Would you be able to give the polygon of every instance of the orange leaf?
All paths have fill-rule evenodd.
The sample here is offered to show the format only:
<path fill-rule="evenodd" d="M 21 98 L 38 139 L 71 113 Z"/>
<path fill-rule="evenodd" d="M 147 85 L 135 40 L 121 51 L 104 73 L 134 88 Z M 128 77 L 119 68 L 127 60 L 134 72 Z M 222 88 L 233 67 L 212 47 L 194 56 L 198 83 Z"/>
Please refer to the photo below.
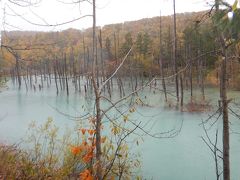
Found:
<path fill-rule="evenodd" d="M 94 178 L 91 174 L 91 172 L 87 169 L 85 170 L 84 171 L 80 173 L 80 179 L 83 180 L 94 180 Z"/>
<path fill-rule="evenodd" d="M 96 131 L 91 129 L 90 130 L 89 128 L 88 133 L 91 135 L 95 134 Z"/>
<path fill-rule="evenodd" d="M 91 153 L 87 153 L 83 158 L 83 162 L 88 163 L 90 162 L 93 156 L 93 155 L 92 151 Z"/>
<path fill-rule="evenodd" d="M 82 150 L 81 146 L 77 146 L 75 147 L 71 147 L 71 150 L 72 154 L 76 155 L 82 152 Z"/>
<path fill-rule="evenodd" d="M 87 130 L 82 128 L 81 131 L 84 136 L 85 133 L 86 131 Z"/>

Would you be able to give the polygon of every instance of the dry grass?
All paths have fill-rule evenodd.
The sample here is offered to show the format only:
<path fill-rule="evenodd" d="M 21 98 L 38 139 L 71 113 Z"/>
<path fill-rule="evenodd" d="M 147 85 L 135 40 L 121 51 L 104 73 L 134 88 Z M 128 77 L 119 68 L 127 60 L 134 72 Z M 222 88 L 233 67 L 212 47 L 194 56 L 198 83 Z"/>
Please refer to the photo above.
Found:
<path fill-rule="evenodd" d="M 193 100 L 189 102 L 185 105 L 184 110 L 184 111 L 189 112 L 203 112 L 210 111 L 212 110 L 212 106 L 211 106 L 209 101 L 203 100 L 197 101 L 199 100 Z"/>

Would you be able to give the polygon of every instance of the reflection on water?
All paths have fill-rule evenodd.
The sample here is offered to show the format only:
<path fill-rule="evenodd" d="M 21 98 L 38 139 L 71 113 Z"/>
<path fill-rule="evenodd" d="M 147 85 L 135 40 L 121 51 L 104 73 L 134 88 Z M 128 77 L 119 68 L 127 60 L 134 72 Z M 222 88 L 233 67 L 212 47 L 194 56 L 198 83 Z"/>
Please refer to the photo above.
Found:
<path fill-rule="evenodd" d="M 147 179 L 180 180 L 210 180 L 215 179 L 215 175 L 213 157 L 210 151 L 200 137 L 205 135 L 203 129 L 200 125 L 203 120 L 212 112 L 206 113 L 198 114 L 175 111 L 174 109 L 165 108 L 162 104 L 164 100 L 160 93 L 156 91 L 155 93 L 147 91 L 141 93 L 143 100 L 151 105 L 151 107 L 142 106 L 138 106 L 135 111 L 130 117 L 131 119 L 141 123 L 145 129 L 151 131 L 152 135 L 162 131 L 166 131 L 180 128 L 183 122 L 183 125 L 180 133 L 175 138 L 168 138 L 156 139 L 145 135 L 139 146 L 135 144 L 130 144 L 131 151 L 136 152 L 141 152 L 142 164 L 141 174 Z M 0 137 L 2 142 L 15 142 L 24 136 L 27 130 L 29 123 L 34 120 L 38 122 L 45 122 L 48 117 L 52 117 L 59 128 L 64 130 L 66 126 L 73 127 L 75 122 L 71 120 L 72 116 L 78 117 L 86 113 L 93 111 L 93 103 L 91 95 L 77 92 L 75 93 L 72 86 L 72 91 L 68 98 L 65 92 L 60 92 L 57 97 L 54 87 L 35 92 L 30 90 L 27 93 L 24 87 L 21 91 L 14 87 L 9 83 L 9 90 L 0 93 L 0 117 L 2 117 L 0 121 Z M 231 170 L 232 179 L 239 179 L 240 173 L 238 165 L 240 162 L 240 135 L 233 133 L 231 135 Z M 218 97 L 218 93 L 217 89 L 206 89 L 206 96 L 213 104 L 217 104 Z M 240 122 L 235 117 L 231 116 L 231 130 L 240 132 Z M 228 95 L 236 100 L 234 101 L 239 101 L 239 92 L 232 92 Z M 209 135 L 213 137 L 215 133 L 215 127 L 209 130 Z M 221 121 L 218 121 L 216 125 L 221 130 Z M 102 102 L 102 106 L 107 106 L 108 102 Z M 71 115 L 67 118 L 63 113 Z M 113 110 L 112 117 L 116 114 Z M 221 146 L 221 139 L 218 144 Z M 144 134 L 142 131 L 138 134 Z M 116 95 L 115 99 L 119 98 Z"/>

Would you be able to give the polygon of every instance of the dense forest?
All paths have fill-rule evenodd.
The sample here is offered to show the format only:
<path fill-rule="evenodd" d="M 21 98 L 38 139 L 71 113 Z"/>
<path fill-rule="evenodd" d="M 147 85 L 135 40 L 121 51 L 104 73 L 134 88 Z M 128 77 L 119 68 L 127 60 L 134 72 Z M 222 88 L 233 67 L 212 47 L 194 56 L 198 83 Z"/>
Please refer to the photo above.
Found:
<path fill-rule="evenodd" d="M 138 93 L 148 86 L 152 94 L 159 90 L 163 95 L 165 106 L 181 112 L 198 113 L 216 111 L 206 121 L 201 123 L 207 138 L 202 138 L 214 157 L 216 179 L 230 180 L 229 121 L 228 113 L 229 109 L 228 105 L 232 100 L 227 98 L 227 89 L 240 90 L 240 12 L 237 7 L 238 1 L 233 4 L 228 4 L 223 1 L 216 1 L 212 9 L 206 11 L 175 14 L 175 0 L 174 4 L 174 14 L 170 16 L 161 16 L 133 21 L 96 27 L 95 0 L 93 0 L 93 27 L 84 30 L 70 29 L 59 31 L 44 32 L 36 31 L 1 31 L 0 73 L 1 83 L 10 80 L 19 90 L 38 92 L 53 86 L 57 96 L 62 92 L 68 96 L 74 93 L 85 94 L 89 93 L 94 103 L 92 111 L 78 118 L 89 122 L 87 126 L 78 128 L 79 142 L 65 143 L 61 157 L 63 158 L 58 158 L 55 140 L 57 131 L 51 119 L 37 130 L 48 146 L 40 146 L 37 136 L 31 136 L 35 146 L 34 155 L 22 154 L 21 150 L 11 146 L 0 146 L 0 156 L 4 160 L 0 163 L 0 167 L 10 174 L 8 178 L 19 177 L 45 179 L 49 177 L 60 178 L 78 178 L 87 180 L 98 179 L 141 179 L 140 175 L 133 175 L 131 167 L 139 169 L 140 163 L 137 158 L 129 158 L 126 138 L 135 134 L 135 130 L 156 139 L 177 137 L 183 126 L 165 132 L 152 134 L 145 129 L 142 122 L 133 121 L 130 117 L 136 110 L 139 105 L 150 107 L 143 99 Z M 215 142 L 211 141 L 205 126 L 214 116 L 219 113 L 216 122 L 222 115 L 222 149 L 217 147 L 217 130 Z M 220 98 L 217 110 L 213 109 L 206 96 L 205 87 L 219 87 Z M 16 161 L 20 161 L 22 170 L 20 173 L 15 165 Z M 14 166 L 14 174 L 10 173 L 11 169 L 6 165 L 10 158 L 9 167 Z M 111 132 L 109 137 L 103 135 L 107 128 Z M 127 107 L 123 108 L 129 98 L 133 101 Z M 238 113 L 232 113 L 235 117 L 239 118 Z M 119 116 L 112 116 L 112 110 Z M 102 124 L 107 120 L 109 125 Z M 218 166 L 222 161 L 222 169 Z M 32 129 L 39 127 L 32 125 Z M 229 13 L 234 13 L 230 18 Z M 118 93 L 117 99 L 114 93 Z M 133 142 L 138 145 L 139 141 Z M 187 93 L 190 97 L 186 98 Z M 210 126 L 214 126 L 215 122 Z"/>
<path fill-rule="evenodd" d="M 160 75 L 160 58 L 162 62 L 163 73 L 166 77 L 171 74 L 173 70 L 173 52 L 172 48 L 173 44 L 173 29 L 172 16 L 156 17 L 118 24 L 113 24 L 102 27 L 97 27 L 98 45 L 97 43 L 98 64 L 99 68 L 104 76 L 110 74 L 131 47 L 134 46 L 128 59 L 124 64 L 125 68 L 122 68 L 118 74 L 123 76 L 130 64 L 132 73 L 136 75 L 149 76 Z M 2 32 L 2 45 L 10 48 L 1 50 L 1 74 L 12 74 L 13 76 L 17 73 L 25 76 L 27 73 L 36 74 L 53 74 L 54 68 L 60 73 L 59 67 L 63 65 L 64 59 L 66 59 L 67 68 L 66 71 L 72 75 L 78 76 L 83 74 L 89 72 L 92 58 L 91 50 L 92 46 L 92 28 L 84 30 L 69 29 L 59 32 L 28 32 L 20 31 Z M 208 12 L 197 12 L 195 13 L 189 13 L 177 14 L 177 64 L 178 68 L 183 68 L 187 65 L 192 65 L 183 74 L 183 80 L 187 85 L 191 83 L 196 83 L 200 85 L 203 80 L 206 84 L 216 85 L 219 83 L 218 78 L 219 60 L 217 54 L 219 47 L 218 42 L 216 42 L 216 34 L 213 30 L 213 25 L 210 20 Z M 228 85 L 235 89 L 239 89 L 239 81 L 238 62 L 234 60 L 229 65 L 229 74 Z M 239 48 L 236 44 L 231 51 L 231 56 L 238 56 Z M 16 57 L 21 61 L 16 69 Z M 233 31 L 232 36 L 236 35 Z M 11 51 L 14 51 L 14 56 Z M 190 76 L 188 74 L 195 74 Z"/>

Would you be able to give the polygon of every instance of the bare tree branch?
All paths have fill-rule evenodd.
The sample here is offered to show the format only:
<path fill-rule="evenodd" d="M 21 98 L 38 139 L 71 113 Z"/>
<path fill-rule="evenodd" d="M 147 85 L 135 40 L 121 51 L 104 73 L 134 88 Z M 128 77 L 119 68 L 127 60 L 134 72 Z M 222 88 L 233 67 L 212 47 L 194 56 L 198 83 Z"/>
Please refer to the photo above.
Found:
<path fill-rule="evenodd" d="M 120 151 L 120 147 L 121 145 L 123 140 L 125 139 L 139 127 L 140 123 L 136 125 L 134 129 L 133 129 L 129 132 L 122 138 L 121 138 L 117 144 L 117 147 L 114 154 L 114 158 L 113 158 L 107 168 L 107 170 L 103 176 L 102 180 L 103 178 L 104 180 L 106 176 L 107 176 L 111 169 L 117 156 L 119 149 Z"/>
<path fill-rule="evenodd" d="M 99 91 L 101 91 L 104 86 L 115 76 L 118 71 L 122 66 L 130 53 L 132 51 L 133 45 L 129 50 L 127 54 L 125 56 L 122 61 L 116 69 L 108 79 L 104 81 L 104 83 L 100 86 Z"/>
<path fill-rule="evenodd" d="M 40 3 L 41 3 L 42 0 L 33 0 L 35 1 L 31 0 L 9 0 L 7 1 L 15 5 L 22 7 L 28 7 L 38 5 Z"/>
<path fill-rule="evenodd" d="M 75 22 L 76 21 L 80 20 L 87 17 L 91 17 L 94 15 L 90 15 L 88 14 L 89 15 L 84 15 L 80 17 L 67 21 L 59 23 L 53 24 L 48 24 L 50 23 L 44 24 L 36 23 L 29 20 L 23 16 L 19 14 L 10 7 L 8 6 L 9 9 L 15 14 L 22 19 L 28 23 L 36 26 L 49 27 L 55 27 L 64 25 Z"/>

